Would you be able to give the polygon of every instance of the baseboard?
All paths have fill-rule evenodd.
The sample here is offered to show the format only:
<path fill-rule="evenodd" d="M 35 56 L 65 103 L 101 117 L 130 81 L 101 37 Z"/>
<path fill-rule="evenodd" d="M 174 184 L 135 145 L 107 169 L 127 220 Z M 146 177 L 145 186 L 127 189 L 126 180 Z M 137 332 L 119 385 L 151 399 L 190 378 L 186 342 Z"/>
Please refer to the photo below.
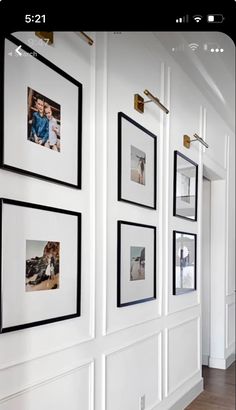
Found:
<path fill-rule="evenodd" d="M 209 366 L 209 355 L 207 355 L 203 354 L 202 357 L 202 365 Z"/>
<path fill-rule="evenodd" d="M 182 410 L 186 408 L 192 401 L 202 393 L 203 389 L 203 379 L 202 379 L 196 383 L 187 393 L 183 396 L 173 405 L 168 409 L 170 410 Z"/>
<path fill-rule="evenodd" d="M 235 360 L 235 353 L 233 353 L 230 355 L 225 359 L 219 358 L 209 357 L 209 367 L 211 368 L 224 369 L 224 370 L 228 368 Z"/>
<path fill-rule="evenodd" d="M 226 368 L 227 368 L 236 360 L 236 356 L 235 353 L 233 353 L 227 357 L 226 362 Z"/>

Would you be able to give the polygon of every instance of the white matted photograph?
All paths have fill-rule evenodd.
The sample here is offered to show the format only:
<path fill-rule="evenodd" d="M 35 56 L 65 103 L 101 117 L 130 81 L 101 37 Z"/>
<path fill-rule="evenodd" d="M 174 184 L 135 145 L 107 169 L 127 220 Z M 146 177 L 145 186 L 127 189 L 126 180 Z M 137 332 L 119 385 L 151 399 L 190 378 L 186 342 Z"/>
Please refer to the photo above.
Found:
<path fill-rule="evenodd" d="M 198 165 L 193 161 L 180 152 L 176 151 L 174 153 L 174 216 L 176 216 L 195 221 L 197 220 L 197 201 L 198 179 Z"/>
<path fill-rule="evenodd" d="M 156 229 L 154 226 L 146 225 L 123 221 L 118 221 L 117 232 L 117 267 L 117 306 L 121 307 L 146 302 L 156 298 Z"/>
<path fill-rule="evenodd" d="M 157 170 L 156 157 L 157 137 L 148 130 L 120 111 L 118 114 L 118 200 L 153 209 L 156 209 L 156 174 Z"/>
<path fill-rule="evenodd" d="M 60 105 L 53 101 L 42 95 L 36 91 L 28 87 L 27 97 L 28 99 L 28 133 L 27 137 L 29 141 L 38 144 L 42 147 L 51 148 L 53 151 L 60 152 L 61 141 L 60 140 L 60 113 L 61 109 Z"/>
<path fill-rule="evenodd" d="M 196 234 L 183 232 L 174 231 L 173 236 L 173 294 L 176 295 L 187 293 L 196 290 L 196 255 L 197 251 L 196 242 L 197 238 Z"/>
<path fill-rule="evenodd" d="M 11 171 L 35 177 L 81 189 L 81 156 L 82 124 L 82 84 L 38 53 L 12 36 L 8 36 L 5 40 L 4 63 L 4 130 L 3 130 L 1 167 Z M 25 57 L 15 59 L 13 65 L 11 51 L 20 45 Z"/>
<path fill-rule="evenodd" d="M 22 329 L 80 316 L 80 289 L 81 263 L 80 259 L 81 241 L 81 214 L 75 212 L 7 199 L 1 199 L 1 215 L 2 221 L 1 244 L 1 301 L 0 332 L 3 333 Z"/>

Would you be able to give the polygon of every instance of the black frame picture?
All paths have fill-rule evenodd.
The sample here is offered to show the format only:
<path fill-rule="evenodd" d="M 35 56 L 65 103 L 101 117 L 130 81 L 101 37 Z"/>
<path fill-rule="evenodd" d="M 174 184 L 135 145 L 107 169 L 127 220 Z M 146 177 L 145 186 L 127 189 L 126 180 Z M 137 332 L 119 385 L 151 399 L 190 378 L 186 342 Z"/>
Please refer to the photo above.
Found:
<path fill-rule="evenodd" d="M 154 226 L 147 225 L 124 221 L 117 221 L 117 307 L 122 307 L 142 303 L 156 299 L 156 227 Z"/>
<path fill-rule="evenodd" d="M 0 162 L 0 167 L 7 170 L 76 188 L 81 190 L 82 154 L 82 84 L 24 43 L 9 34 L 1 43 L 0 53 L 4 62 L 1 66 L 0 79 L 0 121 L 1 125 L 0 132 L 0 147 L 1 151 Z M 15 50 L 19 45 L 22 56 L 17 56 Z"/>
<path fill-rule="evenodd" d="M 183 218 L 188 220 L 197 221 L 198 192 L 198 165 L 193 161 L 180 152 L 176 150 L 174 153 L 174 180 L 173 184 L 174 188 L 173 203 L 173 215 L 179 217 Z"/>
<path fill-rule="evenodd" d="M 178 295 L 191 292 L 197 290 L 197 235 L 193 233 L 189 233 L 180 231 L 173 231 L 173 295 Z"/>
<path fill-rule="evenodd" d="M 1 234 L 0 241 L 0 261 L 1 265 L 0 282 L 1 301 L 0 314 L 0 333 L 4 333 L 74 318 L 80 316 L 81 302 L 81 213 L 3 198 L 0 201 Z"/>
<path fill-rule="evenodd" d="M 153 209 L 156 209 L 156 190 L 157 156 L 157 137 L 151 132 L 123 113 L 119 111 L 118 116 L 118 200 Z"/>

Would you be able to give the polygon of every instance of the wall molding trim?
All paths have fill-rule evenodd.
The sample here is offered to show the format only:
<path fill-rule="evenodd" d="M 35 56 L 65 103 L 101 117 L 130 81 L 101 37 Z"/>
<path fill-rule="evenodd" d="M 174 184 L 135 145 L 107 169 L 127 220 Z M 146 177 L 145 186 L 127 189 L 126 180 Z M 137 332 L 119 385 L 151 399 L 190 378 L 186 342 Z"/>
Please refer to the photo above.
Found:
<path fill-rule="evenodd" d="M 88 367 L 89 371 L 89 383 L 90 389 L 89 387 L 90 393 L 93 397 L 94 395 L 94 360 L 91 360 L 80 364 L 75 367 L 65 371 L 58 373 L 53 376 L 37 382 L 27 386 L 26 387 L 6 396 L 1 398 L 0 401 L 0 408 L 2 404 L 19 396 L 21 396 L 41 387 L 42 386 L 49 384 L 57 380 L 75 373 L 79 371 L 80 369 L 84 367 Z M 93 398 L 90 397 L 90 402 L 92 403 L 93 402 Z M 91 409 L 92 410 L 92 406 Z"/>
<path fill-rule="evenodd" d="M 209 367 L 212 368 L 221 369 L 226 370 L 235 360 L 235 353 L 231 353 L 226 359 L 219 358 L 209 357 Z"/>
<path fill-rule="evenodd" d="M 127 325 L 118 327 L 113 329 L 106 329 L 106 333 L 103 335 L 107 336 L 111 336 L 122 331 L 127 331 L 133 328 L 147 324 L 147 325 L 152 322 L 154 323 L 154 322 L 159 320 L 163 318 L 162 317 L 160 314 L 156 314 L 155 316 L 146 320 L 144 320 Z M 157 310 L 159 309 L 158 307 Z M 155 304 L 155 301 L 154 302 Z"/>
<path fill-rule="evenodd" d="M 207 355 L 203 354 L 202 357 L 202 365 L 209 366 L 209 355 Z"/>
<path fill-rule="evenodd" d="M 91 342 L 95 340 L 95 335 L 90 335 L 90 336 L 75 342 L 64 347 L 54 348 L 56 349 L 51 349 L 48 351 L 40 353 L 36 356 L 33 355 L 32 357 L 22 358 L 21 360 L 17 361 L 18 360 L 14 360 L 11 362 L 7 362 L 3 364 L 0 364 L 0 371 L 5 370 L 19 366 L 24 365 L 31 362 L 43 359 L 45 359 L 49 356 L 60 353 L 64 353 L 66 351 L 70 351 L 68 350 L 76 348 L 79 346 L 88 342 Z"/>
<path fill-rule="evenodd" d="M 103 358 L 106 360 L 107 357 L 109 356 L 128 349 L 133 346 L 140 344 L 146 341 L 147 340 L 157 338 L 160 342 L 161 331 L 162 333 L 161 329 L 160 331 L 154 331 L 151 333 L 143 337 L 134 339 L 133 341 L 126 344 L 122 346 L 115 348 L 109 350 L 103 353 Z"/>
<path fill-rule="evenodd" d="M 165 358 L 165 375 L 166 373 L 165 396 L 167 397 L 175 392 L 189 380 L 193 378 L 198 375 L 201 369 L 200 364 L 200 360 L 199 351 L 198 354 L 197 367 L 193 372 L 183 379 L 179 381 L 179 382 L 175 387 L 170 389 L 169 386 L 169 336 L 170 330 L 172 330 L 186 325 L 192 322 L 196 322 L 197 326 L 198 340 L 198 345 L 200 345 L 199 335 L 200 333 L 200 317 L 197 316 L 190 319 L 186 320 L 183 322 L 169 327 L 166 331 L 166 344 L 167 348 Z"/>
<path fill-rule="evenodd" d="M 107 410 L 107 373 L 108 375 L 107 366 L 107 361 L 109 357 L 118 353 L 123 352 L 127 350 L 136 345 L 143 343 L 148 340 L 157 338 L 156 342 L 158 353 L 158 360 L 160 364 L 158 372 L 158 376 L 159 380 L 158 385 L 158 397 L 154 404 L 147 410 L 155 409 L 158 404 L 162 401 L 162 383 L 161 379 L 162 367 L 162 333 L 160 330 L 142 338 L 137 339 L 131 343 L 127 344 L 124 346 L 108 351 L 102 355 L 102 378 L 103 382 L 102 401 L 102 409 Z"/>
<path fill-rule="evenodd" d="M 226 349 L 232 349 L 232 345 L 235 345 L 235 339 L 232 341 L 229 340 L 229 329 L 230 331 L 229 322 L 229 310 L 231 306 L 235 305 L 235 301 L 231 301 L 233 302 L 226 303 L 225 317 L 226 325 Z M 234 309 L 235 311 L 235 306 Z"/>
<path fill-rule="evenodd" d="M 228 368 L 236 359 L 236 354 L 234 353 L 233 353 L 229 355 L 226 360 L 226 368 Z"/>
<path fill-rule="evenodd" d="M 178 400 L 176 401 L 174 405 L 169 408 L 169 410 L 182 410 L 192 402 L 203 390 L 203 379 L 202 379 L 195 384 L 195 385 Z"/>
<path fill-rule="evenodd" d="M 202 378 L 196 382 L 186 393 L 181 393 L 181 397 L 180 397 L 176 400 L 172 400 L 174 399 L 169 397 L 164 400 L 158 406 L 155 406 L 147 410 L 182 410 L 186 408 L 189 404 L 203 392 L 203 378 Z"/>

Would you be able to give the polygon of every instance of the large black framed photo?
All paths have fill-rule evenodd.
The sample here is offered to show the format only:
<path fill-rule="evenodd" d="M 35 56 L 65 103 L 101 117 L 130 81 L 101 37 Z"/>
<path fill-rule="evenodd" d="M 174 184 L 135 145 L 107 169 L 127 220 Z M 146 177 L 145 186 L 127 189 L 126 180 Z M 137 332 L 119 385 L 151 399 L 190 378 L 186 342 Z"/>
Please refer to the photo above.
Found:
<path fill-rule="evenodd" d="M 81 185 L 81 141 L 82 119 L 82 84 L 76 80 L 28 46 L 12 36 L 8 36 L 2 44 L 1 49 L 2 61 L 3 61 L 1 77 L 1 108 L 0 119 L 1 125 L 1 167 L 8 170 L 23 174 L 41 178 L 80 189 Z M 15 50 L 20 46 L 19 52 L 23 55 L 18 56 Z"/>
<path fill-rule="evenodd" d="M 195 221 L 197 221 L 197 203 L 198 181 L 198 165 L 193 161 L 178 151 L 174 151 L 174 210 L 173 214 L 176 216 Z"/>
<path fill-rule="evenodd" d="M 140 224 L 124 221 L 118 221 L 117 244 L 117 267 L 117 306 L 121 307 L 146 302 L 156 298 L 156 228 L 153 226 Z"/>
<path fill-rule="evenodd" d="M 153 209 L 156 209 L 156 174 L 157 170 L 156 159 L 156 144 L 157 137 L 148 130 L 120 111 L 118 114 L 118 200 L 134 204 Z"/>
<path fill-rule="evenodd" d="M 196 274 L 197 252 L 197 235 L 192 233 L 188 233 L 184 232 L 174 231 L 173 234 L 173 294 L 176 295 L 187 293 L 196 290 Z"/>
<path fill-rule="evenodd" d="M 80 316 L 81 246 L 81 214 L 75 212 L 7 199 L 0 199 L 1 211 L 1 270 L 0 283 L 1 297 L 0 320 L 0 333 L 8 332 L 72 318 Z"/>

